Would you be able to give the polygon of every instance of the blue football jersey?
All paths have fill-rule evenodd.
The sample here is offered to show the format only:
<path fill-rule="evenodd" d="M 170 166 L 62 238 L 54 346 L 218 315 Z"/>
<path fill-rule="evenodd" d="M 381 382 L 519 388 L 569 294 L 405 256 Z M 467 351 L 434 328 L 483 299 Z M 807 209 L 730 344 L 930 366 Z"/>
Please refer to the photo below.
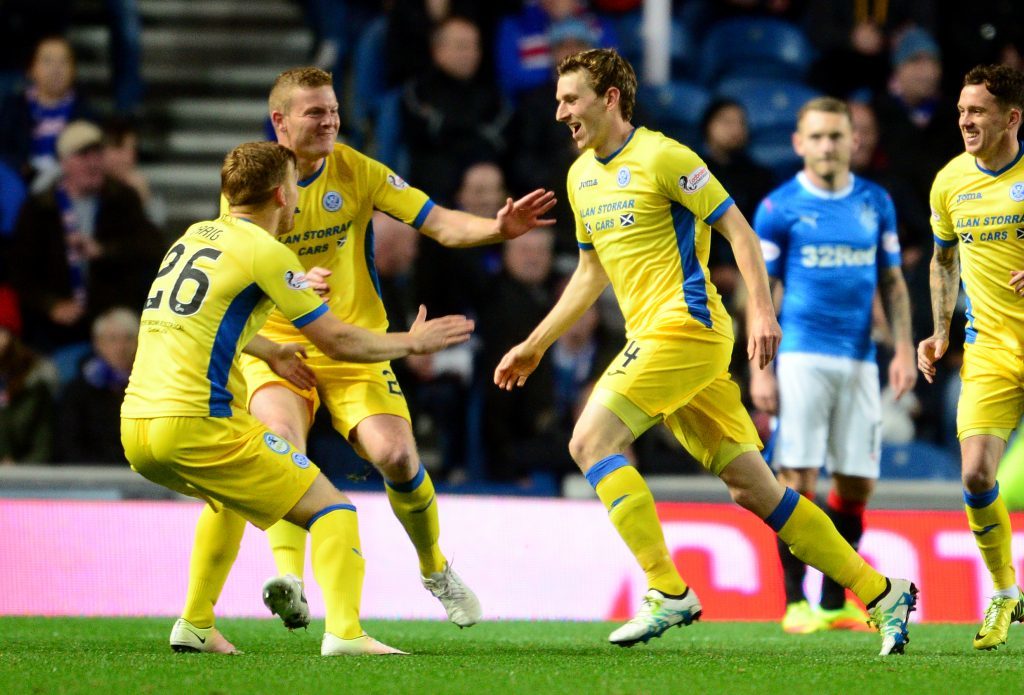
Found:
<path fill-rule="evenodd" d="M 871 340 L 872 304 L 881 270 L 900 266 L 901 259 L 894 206 L 888 193 L 878 185 L 851 174 L 850 184 L 841 191 L 828 191 L 818 188 L 801 172 L 767 196 L 755 214 L 754 227 L 760 239 L 769 275 L 782 281 L 785 289 L 780 314 L 783 337 L 779 352 L 815 353 L 864 360 L 874 360 L 874 346 Z"/>

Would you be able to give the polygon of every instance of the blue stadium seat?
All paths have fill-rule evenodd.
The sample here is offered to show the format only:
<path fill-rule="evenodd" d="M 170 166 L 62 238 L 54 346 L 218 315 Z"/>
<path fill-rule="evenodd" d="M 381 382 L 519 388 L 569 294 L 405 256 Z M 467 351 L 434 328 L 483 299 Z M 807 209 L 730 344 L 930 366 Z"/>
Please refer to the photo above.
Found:
<path fill-rule="evenodd" d="M 897 445 L 883 445 L 881 459 L 881 479 L 918 479 L 960 481 L 960 464 L 959 457 L 945 448 L 923 441 L 913 441 L 907 444 Z"/>
<path fill-rule="evenodd" d="M 638 96 L 638 102 L 647 118 L 649 127 L 663 132 L 687 144 L 694 144 L 700 141 L 699 124 L 711 100 L 711 93 L 700 85 L 692 82 L 682 81 L 674 81 L 662 86 L 641 85 Z"/>
<path fill-rule="evenodd" d="M 709 85 L 720 79 L 734 75 L 796 79 L 801 79 L 806 73 L 815 57 L 815 52 L 809 41 L 800 28 L 787 22 L 771 18 L 738 18 L 720 21 L 710 28 L 701 47 L 699 76 L 702 83 Z"/>
<path fill-rule="evenodd" d="M 350 104 L 350 111 L 352 122 L 355 126 L 352 144 L 358 148 L 365 146 L 365 137 L 369 132 L 377 118 L 387 90 L 386 72 L 387 40 L 387 18 L 383 16 L 368 23 L 366 29 L 359 39 L 354 49 L 352 70 L 353 74 L 352 98 Z"/>
<path fill-rule="evenodd" d="M 746 109 L 751 132 L 780 126 L 794 130 L 797 111 L 805 102 L 821 94 L 799 82 L 789 80 L 748 77 L 735 77 L 722 82 L 715 91 L 716 96 L 731 98 L 742 104 Z"/>
<path fill-rule="evenodd" d="M 643 71 L 644 39 L 642 32 L 643 14 L 641 9 L 621 15 L 612 21 L 617 35 L 619 52 L 630 61 L 639 74 Z M 696 76 L 696 67 L 693 60 L 696 49 L 695 42 L 691 33 L 679 18 L 673 17 L 671 21 L 670 48 L 671 70 L 673 77 Z"/>
<path fill-rule="evenodd" d="M 402 139 L 402 101 L 403 91 L 400 87 L 382 92 L 374 130 L 374 154 L 376 159 L 385 164 L 401 176 L 407 176 L 409 163 L 408 150 Z"/>
<path fill-rule="evenodd" d="M 722 82 L 717 89 L 716 96 L 731 98 L 742 104 L 747 112 L 750 135 L 750 154 L 756 162 L 771 169 L 779 179 L 786 178 L 800 168 L 801 160 L 792 149 L 791 136 L 794 130 L 798 111 L 804 103 L 821 94 L 801 83 L 787 80 L 760 78 L 734 77 Z"/>

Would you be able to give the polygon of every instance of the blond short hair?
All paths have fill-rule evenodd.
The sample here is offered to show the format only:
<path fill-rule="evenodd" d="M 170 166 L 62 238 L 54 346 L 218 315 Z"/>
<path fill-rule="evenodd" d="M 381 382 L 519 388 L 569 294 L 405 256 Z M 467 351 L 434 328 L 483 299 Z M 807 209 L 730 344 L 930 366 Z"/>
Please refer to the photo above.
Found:
<path fill-rule="evenodd" d="M 271 113 L 276 111 L 286 115 L 290 109 L 292 93 L 298 88 L 317 88 L 327 86 L 333 87 L 333 79 L 332 74 L 316 67 L 302 67 L 287 70 L 283 72 L 276 78 L 269 95 L 268 104 Z"/>
<path fill-rule="evenodd" d="M 295 154 L 286 147 L 273 142 L 252 142 L 240 145 L 232 150 L 226 157 L 221 171 L 221 190 L 230 206 L 257 206 L 266 203 L 273 195 L 275 189 L 286 181 L 289 161 L 294 166 L 296 162 Z"/>
<path fill-rule="evenodd" d="M 811 99 L 802 105 L 797 114 L 796 122 L 798 127 L 806 114 L 813 111 L 816 112 L 833 113 L 845 116 L 848 121 L 852 121 L 849 107 L 845 101 L 832 97 L 825 96 Z"/>

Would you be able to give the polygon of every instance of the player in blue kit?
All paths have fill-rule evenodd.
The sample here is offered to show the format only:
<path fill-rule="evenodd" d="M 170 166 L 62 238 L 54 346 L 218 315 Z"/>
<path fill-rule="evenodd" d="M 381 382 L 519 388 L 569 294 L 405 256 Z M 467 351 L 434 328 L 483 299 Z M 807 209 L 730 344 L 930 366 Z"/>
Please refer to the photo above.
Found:
<path fill-rule="evenodd" d="M 853 142 L 850 114 L 845 102 L 824 96 L 808 102 L 799 110 L 793 148 L 804 160 L 803 170 L 768 196 L 759 207 L 754 220 L 776 299 L 782 293 L 780 317 L 783 330 L 776 370 L 752 370 L 751 393 L 755 406 L 779 417 L 769 455 L 781 482 L 813 501 L 820 468 L 824 465 L 833 479 L 825 510 L 843 537 L 856 549 L 862 536 L 864 511 L 879 475 L 881 409 L 879 376 L 871 334 L 873 300 L 877 289 L 891 327 L 895 352 L 889 366 L 888 380 L 898 398 L 912 388 L 916 380 L 916 362 L 911 333 L 909 297 L 902 273 L 894 205 L 882 187 L 851 174 L 850 167 Z M 845 597 L 845 588 L 825 576 L 818 612 L 809 607 L 803 588 L 806 567 L 783 543 L 778 544 L 784 572 L 787 609 L 782 625 L 787 633 L 808 633 L 823 629 L 867 629 L 865 611 Z"/>

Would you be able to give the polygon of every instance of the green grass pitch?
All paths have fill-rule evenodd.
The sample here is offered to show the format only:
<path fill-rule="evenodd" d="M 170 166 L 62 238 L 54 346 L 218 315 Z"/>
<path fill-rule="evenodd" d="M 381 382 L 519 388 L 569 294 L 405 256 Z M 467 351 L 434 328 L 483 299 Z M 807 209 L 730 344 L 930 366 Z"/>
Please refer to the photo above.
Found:
<path fill-rule="evenodd" d="M 217 625 L 245 654 L 236 657 L 173 653 L 167 645 L 172 619 L 0 618 L 0 692 L 5 693 L 318 693 L 468 693 L 490 695 L 505 693 L 717 693 L 856 693 L 903 693 L 1020 692 L 1021 629 L 1012 629 L 1009 645 L 994 652 L 976 652 L 970 647 L 974 625 L 915 625 L 906 656 L 878 657 L 879 637 L 872 633 L 831 633 L 802 636 L 785 636 L 776 623 L 701 623 L 671 631 L 648 645 L 622 650 L 605 642 L 612 623 L 488 622 L 463 631 L 445 622 L 365 621 L 366 630 L 382 641 L 414 653 L 406 657 L 321 658 L 318 653 L 323 621 L 315 621 L 309 630 L 290 634 L 274 620 L 223 619 Z"/>

